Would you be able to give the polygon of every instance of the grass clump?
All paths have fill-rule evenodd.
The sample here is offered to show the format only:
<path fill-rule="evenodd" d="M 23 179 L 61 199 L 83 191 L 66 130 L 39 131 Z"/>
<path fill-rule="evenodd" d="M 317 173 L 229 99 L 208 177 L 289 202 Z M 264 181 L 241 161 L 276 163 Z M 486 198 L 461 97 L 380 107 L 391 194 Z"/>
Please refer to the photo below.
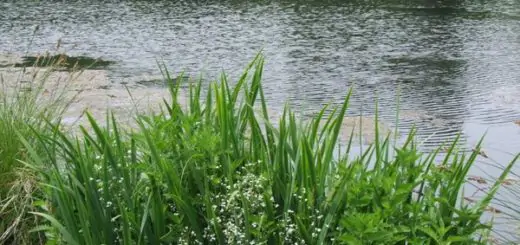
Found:
<path fill-rule="evenodd" d="M 32 209 L 33 199 L 39 196 L 36 174 L 20 162 L 28 160 L 27 148 L 22 142 L 19 136 L 23 136 L 37 153 L 46 147 L 36 140 L 35 131 L 40 135 L 47 135 L 46 118 L 59 118 L 65 110 L 70 99 L 65 98 L 65 88 L 59 84 L 51 84 L 49 78 L 53 72 L 54 64 L 48 69 L 44 71 L 36 69 L 31 70 L 29 80 L 21 79 L 26 76 L 25 71 L 5 71 L 9 73 L 19 73 L 17 81 L 5 81 L 2 75 L 0 75 L 0 198 L 0 244 L 38 244 L 42 240 L 37 234 L 28 232 L 38 223 L 35 216 L 28 214 Z"/>
<path fill-rule="evenodd" d="M 338 147 L 342 121 L 348 108 L 350 92 L 342 105 L 326 116 L 325 108 L 308 123 L 299 122 L 288 108 L 278 122 L 270 122 L 261 85 L 263 60 L 258 56 L 234 86 L 230 86 L 225 76 L 208 87 L 205 98 L 201 98 L 202 83 L 190 86 L 188 106 L 182 106 L 177 100 L 180 89 L 178 84 L 170 86 L 171 101 L 165 101 L 162 113 L 137 116 L 138 130 L 123 130 L 113 115 L 108 116 L 107 125 L 99 125 L 93 117 L 88 116 L 92 130 L 82 129 L 81 137 L 74 138 L 62 132 L 55 125 L 49 130 L 53 134 L 41 134 L 36 130 L 40 145 L 46 146 L 43 153 L 25 142 L 31 156 L 31 163 L 41 176 L 43 195 L 39 202 L 41 210 L 33 214 L 47 219 L 47 225 L 38 227 L 36 231 L 45 231 L 50 242 L 71 244 L 470 244 L 487 242 L 479 235 L 488 231 L 489 226 L 481 222 L 482 215 L 500 185 L 495 184 L 481 201 L 475 204 L 463 203 L 461 197 L 468 172 L 479 152 L 468 154 L 456 152 L 456 141 L 438 162 L 439 151 L 424 155 L 415 148 L 413 132 L 404 144 L 394 149 L 388 137 L 380 136 L 376 128 L 376 142 L 357 157 L 350 153 L 352 138 L 341 152 Z M 507 167 L 497 183 L 504 180 L 514 161 Z M 169 73 L 164 70 L 165 77 L 171 81 Z"/>

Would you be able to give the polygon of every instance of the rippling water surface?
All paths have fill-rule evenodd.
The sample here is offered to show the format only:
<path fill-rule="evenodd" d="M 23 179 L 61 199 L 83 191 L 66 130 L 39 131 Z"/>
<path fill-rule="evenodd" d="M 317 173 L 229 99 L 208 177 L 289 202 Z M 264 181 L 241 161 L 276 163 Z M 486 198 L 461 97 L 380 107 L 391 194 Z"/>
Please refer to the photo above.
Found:
<path fill-rule="evenodd" d="M 391 122 L 395 120 L 396 96 L 400 96 L 401 119 L 400 126 L 405 131 L 415 124 L 426 141 L 424 145 L 435 145 L 462 132 L 465 139 L 482 135 L 486 126 L 510 128 L 508 132 L 496 137 L 498 142 L 509 142 L 503 150 L 511 152 L 520 150 L 520 127 L 514 127 L 513 121 L 520 120 L 520 4 L 514 0 L 494 1 L 447 1 L 441 6 L 431 1 L 409 1 L 405 3 L 391 0 L 383 2 L 369 1 L 348 4 L 341 1 L 131 1 L 118 2 L 74 1 L 59 2 L 21 1 L 0 3 L 0 52 L 14 54 L 37 53 L 53 49 L 59 39 L 69 54 L 99 57 L 118 62 L 108 70 L 113 82 L 133 82 L 131 78 L 158 73 L 156 60 L 161 60 L 177 72 L 184 70 L 195 75 L 203 71 L 207 77 L 214 77 L 224 70 L 234 78 L 261 48 L 267 59 L 264 85 L 270 102 L 278 111 L 287 100 L 301 112 L 312 113 L 328 102 L 339 103 L 350 87 L 355 88 L 350 114 L 373 114 L 376 96 L 383 119 Z"/>
<path fill-rule="evenodd" d="M 511 128 L 511 132 L 497 136 L 497 141 L 510 142 L 504 150 L 512 152 L 520 149 L 520 128 L 512 127 L 514 121 L 520 119 L 520 4 L 516 1 L 448 1 L 441 6 L 431 1 L 410 1 L 405 3 L 391 0 L 383 2 L 368 1 L 347 4 L 342 1 L 129 1 L 120 2 L 72 1 L 61 2 L 17 1 L 13 3 L 0 2 L 0 52 L 13 54 L 38 53 L 52 49 L 61 38 L 62 46 L 70 54 L 100 57 L 118 62 L 108 71 L 113 82 L 132 82 L 134 77 L 157 74 L 157 59 L 162 60 L 176 72 L 185 71 L 195 75 L 203 71 L 207 77 L 215 77 L 223 70 L 235 77 L 261 48 L 267 59 L 264 85 L 270 102 L 275 110 L 280 110 L 283 103 L 288 101 L 301 112 L 312 113 L 328 102 L 340 103 L 350 87 L 355 88 L 350 114 L 373 114 L 376 96 L 383 119 L 394 122 L 397 95 L 400 99 L 401 116 L 400 125 L 404 131 L 416 124 L 427 145 L 434 145 L 453 138 L 458 132 L 463 132 L 463 138 L 483 135 L 483 131 L 471 125 L 480 125 Z"/>
<path fill-rule="evenodd" d="M 185 71 L 194 75 L 204 72 L 207 77 L 216 77 L 223 69 L 235 78 L 258 51 L 263 50 L 267 60 L 264 85 L 270 102 L 275 110 L 280 110 L 283 103 L 288 101 L 301 112 L 312 113 L 328 102 L 340 103 L 350 87 L 355 89 L 350 114 L 373 114 L 376 96 L 383 119 L 394 122 L 398 94 L 400 98 L 401 117 L 400 126 L 405 131 L 415 124 L 426 145 L 436 145 L 462 132 L 465 139 L 481 136 L 488 126 L 511 129 L 495 137 L 497 142 L 508 142 L 503 150 L 513 152 L 520 150 L 520 127 L 514 127 L 513 121 L 520 120 L 520 4 L 516 1 L 501 1 L 449 1 L 440 7 L 429 1 L 415 1 L 404 3 L 397 1 L 352 3 L 347 4 L 342 1 L 173 1 L 132 1 L 105 3 L 93 1 L 54 2 L 20 1 L 13 3 L 0 3 L 0 52 L 13 54 L 38 53 L 52 49 L 61 38 L 62 46 L 70 54 L 100 57 L 118 62 L 108 71 L 113 82 L 132 82 L 134 77 L 157 74 L 157 59 L 162 60 L 176 72 Z"/>
<path fill-rule="evenodd" d="M 427 147 L 453 138 L 461 131 L 464 143 L 469 149 L 487 129 L 487 153 L 502 163 L 511 158 L 507 153 L 520 152 L 520 127 L 512 122 L 520 119 L 520 2 L 512 0 L 466 1 L 447 0 L 442 6 L 427 0 L 394 1 L 311 1 L 305 0 L 255 1 L 54 1 L 30 1 L 0 2 L 0 52 L 20 55 L 26 52 L 33 54 L 53 49 L 59 39 L 68 54 L 98 57 L 118 62 L 108 70 L 113 83 L 128 82 L 133 83 L 135 77 L 158 74 L 156 59 L 162 60 L 176 72 L 184 70 L 194 75 L 204 72 L 207 77 L 216 77 L 223 69 L 235 78 L 261 48 L 266 56 L 264 87 L 270 103 L 277 112 L 288 100 L 298 111 L 311 114 L 327 103 L 340 103 L 350 87 L 355 88 L 350 114 L 374 114 L 376 96 L 382 118 L 390 124 L 395 120 L 396 98 L 400 96 L 400 126 L 404 133 L 414 124 L 419 128 L 419 135 Z"/>

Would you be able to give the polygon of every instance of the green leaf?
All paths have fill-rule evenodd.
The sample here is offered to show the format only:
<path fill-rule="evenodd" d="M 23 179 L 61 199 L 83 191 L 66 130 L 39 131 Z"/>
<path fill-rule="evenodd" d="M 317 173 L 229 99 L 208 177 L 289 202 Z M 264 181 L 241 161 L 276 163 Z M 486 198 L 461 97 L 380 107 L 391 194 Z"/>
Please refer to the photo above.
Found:
<path fill-rule="evenodd" d="M 472 241 L 472 238 L 471 237 L 455 236 L 451 236 L 447 238 L 446 241 L 451 243 L 452 242 L 468 242 Z"/>
<path fill-rule="evenodd" d="M 48 214 L 37 212 L 29 212 L 32 214 L 40 216 L 46 219 L 56 228 L 57 228 L 62 235 L 66 242 L 67 241 L 69 244 L 74 245 L 79 245 L 78 241 L 77 241 L 59 221 L 52 216 Z"/>
<path fill-rule="evenodd" d="M 421 231 L 427 235 L 432 239 L 438 243 L 440 243 L 440 238 L 437 233 L 430 228 L 425 226 L 421 227 L 416 228 Z"/>
<path fill-rule="evenodd" d="M 363 245 L 363 244 L 360 240 L 353 236 L 348 234 L 342 234 L 339 239 L 349 245 Z"/>
<path fill-rule="evenodd" d="M 367 240 L 369 240 L 375 242 L 380 242 L 391 239 L 393 235 L 393 233 L 392 232 L 384 231 L 377 231 L 375 232 L 369 232 L 365 233 L 363 237 Z"/>

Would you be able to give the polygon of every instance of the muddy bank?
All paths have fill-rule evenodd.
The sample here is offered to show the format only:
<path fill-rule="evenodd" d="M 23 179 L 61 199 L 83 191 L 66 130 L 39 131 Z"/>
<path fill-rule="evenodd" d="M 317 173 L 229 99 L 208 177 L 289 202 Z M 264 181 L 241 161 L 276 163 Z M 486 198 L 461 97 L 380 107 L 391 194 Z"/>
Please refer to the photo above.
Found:
<path fill-rule="evenodd" d="M 163 99 L 169 101 L 170 95 L 167 88 L 168 84 L 162 77 L 154 76 L 142 76 L 130 78 L 126 81 L 116 83 L 109 80 L 106 70 L 97 70 L 87 69 L 80 71 L 74 71 L 45 67 L 30 66 L 25 69 L 12 64 L 23 62 L 22 57 L 2 55 L 0 61 L 4 67 L 0 68 L 0 77 L 2 81 L 2 91 L 7 94 L 34 89 L 42 86 L 43 91 L 39 96 L 49 100 L 64 95 L 62 100 L 70 103 L 63 117 L 62 122 L 65 128 L 69 128 L 79 125 L 89 125 L 84 113 L 88 111 L 101 123 L 105 123 L 107 111 L 112 111 L 124 125 L 135 126 L 134 117 L 137 112 L 145 113 L 152 111 L 158 111 L 163 104 Z M 355 143 L 359 143 L 360 139 L 365 145 L 374 142 L 375 136 L 375 118 L 369 117 L 345 117 L 342 125 L 341 140 L 345 141 L 349 139 L 351 135 L 355 137 Z M 392 131 L 384 122 L 379 122 L 380 133 L 383 137 Z M 269 118 L 275 125 L 282 114 L 275 111 L 269 111 Z M 181 104 L 186 106 L 187 92 L 182 89 L 179 98 Z M 185 82 L 189 80 L 188 76 L 184 76 L 174 79 L 174 82 L 180 81 Z"/>
<path fill-rule="evenodd" d="M 64 101 L 71 101 L 62 119 L 65 128 L 81 125 L 88 125 L 84 112 L 88 111 L 101 123 L 105 123 L 107 110 L 115 113 L 119 121 L 128 126 L 135 126 L 133 117 L 138 112 L 158 111 L 163 104 L 163 99 L 169 101 L 170 95 L 167 89 L 162 86 L 127 86 L 117 83 L 112 83 L 109 79 L 105 70 L 86 70 L 79 72 L 58 71 L 47 68 L 30 68 L 25 70 L 21 68 L 12 67 L 8 68 L 0 68 L 0 75 L 3 81 L 2 88 L 7 94 L 33 87 L 42 85 L 44 90 L 41 96 L 50 99 L 65 93 Z M 361 137 L 364 143 L 372 143 L 375 136 L 375 119 L 371 117 L 345 117 L 342 126 L 341 140 L 348 140 L 352 132 L 358 144 L 359 135 L 361 126 Z M 269 111 L 269 119 L 275 123 L 281 117 L 280 113 Z M 391 131 L 384 123 L 380 123 L 381 135 L 385 135 Z M 185 91 L 181 91 L 179 98 L 181 104 L 185 106 L 187 100 Z"/>
<path fill-rule="evenodd" d="M 111 83 L 107 76 L 106 71 L 100 70 L 84 70 L 80 72 L 74 72 L 58 71 L 47 68 L 32 68 L 26 69 L 11 67 L 9 68 L 0 68 L 0 76 L 2 79 L 2 89 L 8 96 L 13 93 L 42 87 L 41 97 L 51 99 L 64 94 L 64 102 L 71 102 L 63 117 L 63 122 L 65 127 L 80 124 L 86 124 L 87 120 L 83 115 L 85 111 L 89 111 L 94 117 L 103 123 L 108 110 L 113 111 L 119 120 L 126 124 L 131 124 L 136 111 L 145 112 L 152 110 L 156 110 L 163 102 L 163 98 L 168 99 L 169 95 L 167 90 L 162 88 L 155 88 L 151 87 L 146 89 L 129 87 L 119 84 Z M 179 99 L 185 102 L 185 97 L 181 95 Z"/>
<path fill-rule="evenodd" d="M 0 57 L 0 67 L 7 67 L 14 66 L 14 64 L 22 62 L 22 60 L 21 56 L 12 54 L 1 54 Z"/>

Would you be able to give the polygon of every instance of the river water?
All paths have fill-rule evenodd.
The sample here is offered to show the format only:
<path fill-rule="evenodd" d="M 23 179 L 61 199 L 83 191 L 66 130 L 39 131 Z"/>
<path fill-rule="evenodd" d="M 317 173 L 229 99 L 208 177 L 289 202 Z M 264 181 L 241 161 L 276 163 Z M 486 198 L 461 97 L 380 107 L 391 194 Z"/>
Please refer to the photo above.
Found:
<path fill-rule="evenodd" d="M 349 113 L 353 116 L 374 114 L 377 97 L 381 119 L 390 125 L 395 121 L 397 104 L 401 110 L 399 128 L 404 133 L 416 124 L 425 146 L 435 146 L 462 133 L 463 145 L 470 149 L 487 130 L 485 145 L 486 154 L 502 165 L 512 158 L 510 154 L 520 152 L 520 126 L 513 123 L 520 119 L 520 2 L 515 0 L 494 0 L 480 1 L 446 0 L 441 4 L 432 0 L 311 1 L 307 0 L 253 1 L 180 1 L 30 1 L 0 2 L 0 53 L 15 55 L 34 54 L 54 49 L 57 42 L 61 39 L 61 49 L 70 55 L 82 55 L 116 61 L 106 71 L 111 82 L 115 84 L 123 83 L 146 90 L 147 86 L 137 83 L 142 77 L 158 75 L 157 60 L 164 62 L 174 72 L 184 71 L 195 77 L 202 72 L 206 78 L 215 78 L 224 70 L 234 79 L 261 49 L 266 59 L 263 87 L 272 110 L 280 113 L 285 102 L 289 102 L 295 110 L 304 114 L 312 114 L 328 103 L 340 104 L 350 87 L 355 88 Z M 483 164 L 479 172 L 495 175 L 500 172 Z"/>

